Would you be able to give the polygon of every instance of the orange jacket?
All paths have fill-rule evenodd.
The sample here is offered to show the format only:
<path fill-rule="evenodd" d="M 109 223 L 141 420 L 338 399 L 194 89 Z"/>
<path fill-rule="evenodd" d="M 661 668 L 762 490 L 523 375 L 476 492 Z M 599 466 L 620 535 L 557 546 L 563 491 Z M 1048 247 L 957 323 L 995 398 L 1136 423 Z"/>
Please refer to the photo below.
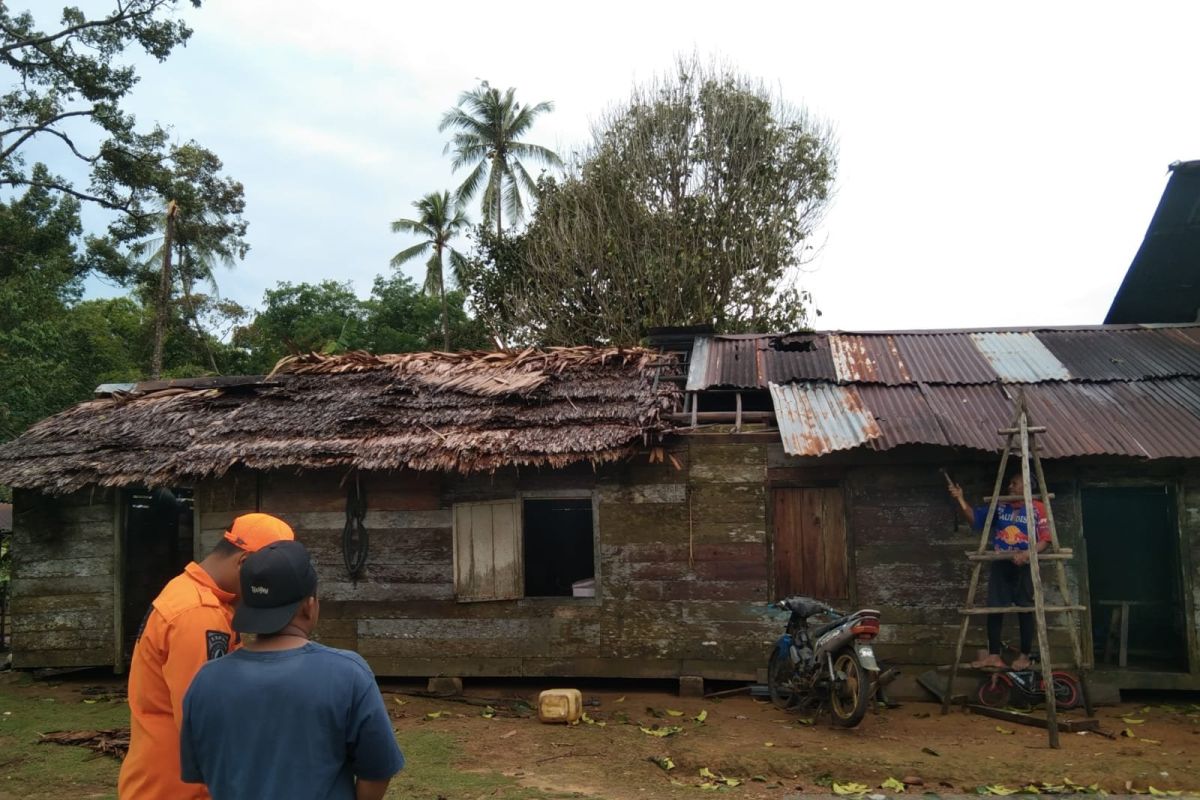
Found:
<path fill-rule="evenodd" d="M 206 661 L 224 655 L 239 644 L 231 629 L 234 595 L 220 589 L 200 565 L 192 561 L 181 574 L 170 581 L 154 601 L 133 652 L 128 691 L 131 720 L 130 748 L 120 771 L 118 797 L 124 800 L 204 800 L 210 796 L 203 786 L 181 782 L 179 733 L 184 695 L 197 671 Z"/>

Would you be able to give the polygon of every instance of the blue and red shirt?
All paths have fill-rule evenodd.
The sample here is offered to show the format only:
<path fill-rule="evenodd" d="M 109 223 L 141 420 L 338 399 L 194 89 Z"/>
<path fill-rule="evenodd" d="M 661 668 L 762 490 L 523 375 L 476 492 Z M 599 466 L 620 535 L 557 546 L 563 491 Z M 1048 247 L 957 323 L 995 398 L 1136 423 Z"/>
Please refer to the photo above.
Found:
<path fill-rule="evenodd" d="M 1028 516 L 1023 502 L 1000 502 L 997 506 L 992 528 L 992 540 L 995 551 L 1023 551 L 1029 549 Z M 1033 501 L 1036 534 L 1039 542 L 1050 542 L 1049 522 L 1043 503 L 1037 500 Z M 977 506 L 974 511 L 974 527 L 980 531 L 986 521 L 988 506 Z"/>

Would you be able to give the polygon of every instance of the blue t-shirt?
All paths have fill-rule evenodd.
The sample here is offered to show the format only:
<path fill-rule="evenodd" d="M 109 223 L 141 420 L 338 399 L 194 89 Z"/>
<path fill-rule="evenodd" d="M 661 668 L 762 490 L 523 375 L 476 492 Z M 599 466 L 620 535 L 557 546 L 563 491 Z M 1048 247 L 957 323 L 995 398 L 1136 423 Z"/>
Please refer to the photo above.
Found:
<path fill-rule="evenodd" d="M 369 780 L 388 780 L 404 766 L 404 758 L 396 742 L 391 722 L 370 668 L 358 654 L 310 643 L 292 650 L 255 652 L 243 649 L 203 665 L 185 694 L 180 742 L 183 781 L 206 784 L 213 800 L 255 799 L 354 800 L 354 776 Z"/>
<path fill-rule="evenodd" d="M 1023 503 L 999 502 L 994 516 L 991 537 L 995 551 L 1025 551 L 1029 549 L 1028 516 Z M 1043 502 L 1034 499 L 1033 503 L 1036 534 L 1038 541 L 1050 541 L 1049 522 Z M 974 528 L 980 531 L 986 521 L 988 506 L 984 505 L 974 508 Z"/>

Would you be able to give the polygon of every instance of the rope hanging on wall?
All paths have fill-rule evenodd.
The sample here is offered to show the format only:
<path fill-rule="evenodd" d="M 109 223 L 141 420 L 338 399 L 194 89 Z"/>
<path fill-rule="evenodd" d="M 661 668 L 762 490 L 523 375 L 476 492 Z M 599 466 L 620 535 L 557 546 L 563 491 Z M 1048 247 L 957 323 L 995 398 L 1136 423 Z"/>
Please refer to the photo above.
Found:
<path fill-rule="evenodd" d="M 342 537 L 342 548 L 345 566 L 351 579 L 358 580 L 366 564 L 369 552 L 369 535 L 364 522 L 367 511 L 366 495 L 357 474 L 353 484 L 348 490 L 346 508 L 346 519 Z"/>

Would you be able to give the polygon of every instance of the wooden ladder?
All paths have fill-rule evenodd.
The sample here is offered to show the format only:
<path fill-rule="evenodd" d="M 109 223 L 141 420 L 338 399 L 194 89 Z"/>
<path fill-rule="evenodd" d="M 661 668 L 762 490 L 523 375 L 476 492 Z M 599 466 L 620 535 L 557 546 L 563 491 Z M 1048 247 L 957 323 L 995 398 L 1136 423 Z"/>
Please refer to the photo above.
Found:
<path fill-rule="evenodd" d="M 1046 432 L 1045 428 L 1031 425 L 1023 392 L 1015 403 L 1014 421 L 1009 428 L 998 431 L 1006 440 L 992 494 L 977 550 L 966 555 L 973 566 L 965 606 L 959 610 L 962 616 L 955 654 L 942 704 L 942 714 L 948 713 L 971 619 L 975 616 L 997 613 L 1029 612 L 1028 607 L 976 607 L 974 603 L 983 564 L 1008 558 L 1006 554 L 989 551 L 993 523 L 999 502 L 1021 500 L 1026 508 L 1030 563 L 1034 597 L 1034 608 L 1042 679 L 1044 684 L 1049 747 L 1059 748 L 1059 736 L 1048 635 L 1045 616 L 1047 612 L 1065 614 L 1073 653 L 1075 669 L 1080 682 L 1085 710 L 1090 718 L 1092 709 L 1077 624 L 1076 613 L 1086 610 L 1083 605 L 1071 605 L 1064 562 L 1073 558 L 1073 551 L 1060 547 L 1050 501 L 1054 496 L 1048 493 L 1037 443 L 1036 436 Z M 1031 488 L 1031 463 L 1047 518 L 1051 540 L 1046 552 L 1038 554 L 1036 527 Z M 1020 455 L 1024 490 L 1023 496 L 1006 496 L 1001 494 L 1004 478 L 1010 455 Z M 1040 567 L 1043 560 L 1054 564 L 1058 589 L 1065 605 L 1046 606 Z"/>

